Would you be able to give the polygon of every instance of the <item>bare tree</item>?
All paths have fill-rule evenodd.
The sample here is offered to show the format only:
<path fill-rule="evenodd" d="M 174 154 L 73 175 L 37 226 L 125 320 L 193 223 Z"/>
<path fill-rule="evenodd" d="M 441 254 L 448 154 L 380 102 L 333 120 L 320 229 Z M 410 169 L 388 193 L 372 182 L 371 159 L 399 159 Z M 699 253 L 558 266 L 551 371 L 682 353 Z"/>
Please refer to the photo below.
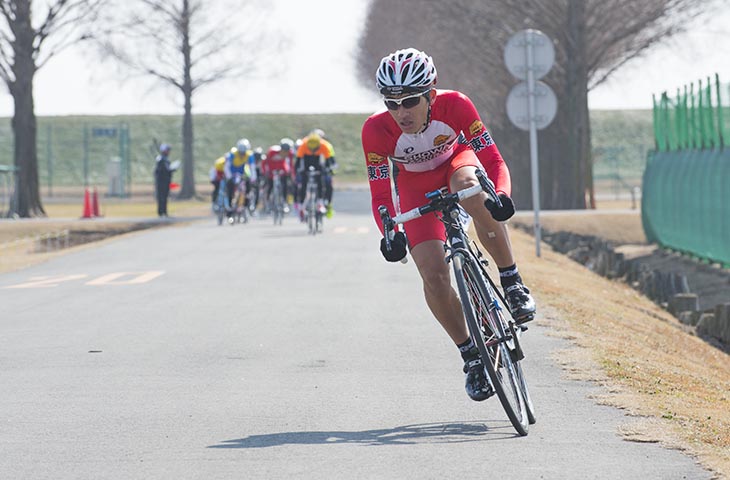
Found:
<path fill-rule="evenodd" d="M 15 104 L 12 125 L 14 136 L 14 164 L 17 170 L 16 200 L 11 207 L 14 213 L 21 217 L 45 215 L 39 192 L 37 151 L 36 147 L 37 125 L 33 93 L 33 81 L 38 70 L 63 49 L 88 37 L 84 29 L 98 14 L 105 0 L 60 0 L 45 2 L 40 15 L 34 14 L 33 0 L 0 0 L 0 76 L 7 86 Z"/>
<path fill-rule="evenodd" d="M 372 84 L 373 73 L 381 57 L 396 48 L 412 46 L 425 50 L 436 58 L 440 85 L 465 91 L 475 102 L 484 116 L 513 172 L 514 193 L 519 205 L 531 205 L 529 157 L 524 133 L 509 123 L 505 110 L 505 100 L 510 88 L 518 82 L 507 71 L 503 61 L 503 48 L 510 35 L 525 28 L 538 28 L 554 40 L 557 62 L 545 80 L 554 89 L 558 98 L 558 115 L 551 125 L 540 134 L 541 205 L 547 208 L 584 208 L 593 204 L 592 164 L 590 149 L 590 126 L 588 114 L 588 92 L 627 62 L 640 55 L 659 42 L 682 31 L 703 8 L 717 4 L 714 0 L 536 0 L 453 0 L 447 3 L 433 0 L 373 0 L 361 46 L 359 66 L 364 83 Z"/>
<path fill-rule="evenodd" d="M 197 0 L 138 0 L 133 3 L 125 4 L 126 18 L 121 24 L 116 26 L 102 42 L 103 52 L 138 74 L 149 76 L 180 91 L 183 98 L 183 174 L 180 198 L 192 198 L 195 194 L 192 101 L 194 93 L 203 87 L 221 80 L 253 74 L 256 64 L 254 58 L 264 50 L 262 46 L 261 19 L 267 8 L 260 2 L 249 2 L 247 8 L 222 6 L 220 2 Z M 246 22 L 238 26 L 232 21 L 236 18 L 244 18 Z M 212 17 L 208 14 L 218 12 Z"/>

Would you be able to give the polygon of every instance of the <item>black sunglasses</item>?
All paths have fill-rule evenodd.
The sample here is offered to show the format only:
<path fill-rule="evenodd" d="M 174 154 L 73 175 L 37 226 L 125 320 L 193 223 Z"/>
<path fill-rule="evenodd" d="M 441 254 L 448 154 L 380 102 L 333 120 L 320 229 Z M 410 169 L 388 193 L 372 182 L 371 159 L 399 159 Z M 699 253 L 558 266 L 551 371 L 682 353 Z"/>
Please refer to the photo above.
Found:
<path fill-rule="evenodd" d="M 427 95 L 429 91 L 425 92 L 416 94 L 397 99 L 384 98 L 384 103 L 387 109 L 392 110 L 397 110 L 401 106 L 406 109 L 410 109 L 413 108 L 420 103 L 421 97 Z"/>

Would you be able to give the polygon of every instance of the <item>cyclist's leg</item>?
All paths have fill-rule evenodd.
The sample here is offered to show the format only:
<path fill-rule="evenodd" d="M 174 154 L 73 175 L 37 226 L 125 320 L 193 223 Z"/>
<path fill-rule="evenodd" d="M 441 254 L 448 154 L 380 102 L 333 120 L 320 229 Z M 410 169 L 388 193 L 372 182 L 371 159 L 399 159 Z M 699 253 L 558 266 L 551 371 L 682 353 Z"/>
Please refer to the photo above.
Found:
<path fill-rule="evenodd" d="M 328 205 L 331 204 L 332 200 L 333 192 L 333 182 L 332 184 L 333 179 L 331 174 L 325 174 L 325 200 Z"/>
<path fill-rule="evenodd" d="M 458 297 L 452 286 L 449 268 L 444 258 L 445 229 L 439 219 L 434 215 L 426 215 L 409 222 L 404 226 L 411 253 L 423 282 L 424 293 L 428 307 L 448 334 L 457 345 L 462 343 L 469 337 Z M 399 194 L 399 200 L 402 211 L 407 211 L 424 203 L 426 193 L 435 190 L 445 181 L 443 168 L 432 171 L 413 174 L 402 172 L 398 177 L 397 183 Z"/>
<path fill-rule="evenodd" d="M 462 206 L 472 218 L 477 235 L 481 243 L 487 250 L 498 267 L 506 267 L 515 263 L 506 225 L 493 219 L 489 211 L 484 207 L 484 202 L 487 198 L 486 192 L 460 202 Z M 449 185 L 452 192 L 473 186 L 479 183 L 475 174 L 476 166 L 472 166 L 467 161 L 456 169 L 450 177 Z M 473 152 L 463 152 L 454 159 L 458 160 L 463 154 Z M 475 155 L 473 160 L 478 161 Z"/>
<path fill-rule="evenodd" d="M 284 212 L 287 213 L 290 211 L 289 200 L 288 202 L 289 186 L 289 178 L 287 175 L 283 175 L 280 177 L 281 183 L 281 187 L 282 197 Z"/>
<path fill-rule="evenodd" d="M 450 337 L 457 345 L 461 344 L 469 338 L 459 299 L 451 284 L 449 267 L 444 259 L 443 240 L 426 240 L 414 246 L 411 250 L 411 255 L 416 264 L 423 283 L 424 294 L 428 307 Z"/>
<path fill-rule="evenodd" d="M 303 203 L 306 191 L 306 178 L 303 174 L 299 173 L 297 176 L 297 187 L 296 200 L 300 205 Z"/>
<path fill-rule="evenodd" d="M 320 168 L 319 171 L 320 174 L 318 178 L 317 187 L 317 198 L 321 200 L 325 199 L 324 198 L 325 188 L 325 180 L 324 169 Z"/>
<path fill-rule="evenodd" d="M 211 182 L 213 186 L 212 197 L 212 202 L 215 203 L 217 199 L 218 193 L 218 191 L 220 187 L 220 180 L 216 180 Z"/>
<path fill-rule="evenodd" d="M 232 205 L 234 192 L 236 187 L 235 183 L 233 178 L 226 180 L 226 191 L 229 205 Z"/>
<path fill-rule="evenodd" d="M 498 268 L 500 275 L 500 282 L 503 288 L 508 305 L 513 316 L 519 323 L 533 319 L 536 309 L 534 300 L 530 295 L 529 289 L 524 286 L 522 279 L 517 268 L 506 224 L 496 221 L 483 204 L 487 197 L 485 193 L 467 199 L 462 202 L 462 206 L 473 219 L 476 232 L 481 243 L 493 259 Z M 453 191 L 479 184 L 475 174 L 478 160 L 472 151 L 467 150 L 456 155 L 451 164 L 450 187 Z"/>
<path fill-rule="evenodd" d="M 272 198 L 271 198 L 273 187 L 273 177 L 267 177 L 266 180 L 266 186 L 265 188 L 266 192 L 265 197 L 269 203 L 271 202 Z"/>
<path fill-rule="evenodd" d="M 253 205 L 254 209 L 258 205 L 260 197 L 261 183 L 258 176 L 254 182 L 252 179 L 252 185 L 254 186 Z"/>

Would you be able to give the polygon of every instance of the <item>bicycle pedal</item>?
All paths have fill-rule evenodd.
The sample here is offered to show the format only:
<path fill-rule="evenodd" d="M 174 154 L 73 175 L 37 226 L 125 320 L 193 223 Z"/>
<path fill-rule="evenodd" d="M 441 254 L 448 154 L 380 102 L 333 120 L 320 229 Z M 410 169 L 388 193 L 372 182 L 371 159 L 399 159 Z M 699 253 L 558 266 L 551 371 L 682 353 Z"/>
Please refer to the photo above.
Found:
<path fill-rule="evenodd" d="M 516 317 L 512 316 L 514 322 L 516 326 L 521 326 L 531 321 L 535 318 L 536 314 L 534 311 L 533 312 L 529 312 L 519 317 Z"/>

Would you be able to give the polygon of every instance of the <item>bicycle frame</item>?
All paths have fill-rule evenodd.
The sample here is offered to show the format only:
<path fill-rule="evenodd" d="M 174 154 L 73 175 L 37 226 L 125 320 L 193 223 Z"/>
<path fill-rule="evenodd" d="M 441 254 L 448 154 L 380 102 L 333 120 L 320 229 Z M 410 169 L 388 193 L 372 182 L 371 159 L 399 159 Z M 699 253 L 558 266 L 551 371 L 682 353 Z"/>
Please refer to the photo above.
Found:
<path fill-rule="evenodd" d="M 307 218 L 309 233 L 314 235 L 322 230 L 323 213 L 318 210 L 320 199 L 318 192 L 321 181 L 321 172 L 316 170 L 311 166 L 307 172 L 306 192 L 304 206 Z"/>

